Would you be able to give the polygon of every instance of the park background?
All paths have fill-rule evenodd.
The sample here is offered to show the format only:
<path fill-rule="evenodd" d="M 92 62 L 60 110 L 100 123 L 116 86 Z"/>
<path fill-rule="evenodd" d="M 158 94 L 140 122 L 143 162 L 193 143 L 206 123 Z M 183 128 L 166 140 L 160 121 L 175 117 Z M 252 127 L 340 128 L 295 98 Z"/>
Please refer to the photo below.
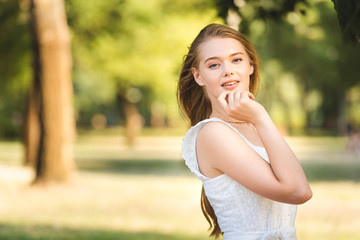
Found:
<path fill-rule="evenodd" d="M 301 161 L 314 193 L 313 199 L 299 207 L 296 223 L 299 239 L 360 239 L 360 64 L 360 2 L 356 0 L 341 1 L 317 0 L 246 1 L 242 0 L 150 0 L 146 1 L 126 0 L 93 1 L 76 0 L 0 0 L 0 235 L 1 239 L 208 239 L 207 224 L 200 210 L 200 196 L 201 184 L 184 165 L 181 155 L 181 139 L 188 127 L 178 110 L 176 99 L 176 84 L 183 57 L 192 40 L 205 25 L 213 22 L 227 24 L 246 34 L 254 44 L 261 58 L 261 84 L 257 100 L 263 104 Z"/>

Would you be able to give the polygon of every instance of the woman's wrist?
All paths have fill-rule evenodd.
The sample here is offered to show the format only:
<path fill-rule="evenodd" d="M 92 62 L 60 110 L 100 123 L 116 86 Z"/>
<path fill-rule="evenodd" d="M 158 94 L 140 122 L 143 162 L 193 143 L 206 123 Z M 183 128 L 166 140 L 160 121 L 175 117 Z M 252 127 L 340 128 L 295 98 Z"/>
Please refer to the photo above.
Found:
<path fill-rule="evenodd" d="M 272 123 L 272 121 L 269 115 L 265 110 L 262 114 L 257 115 L 257 117 L 252 121 L 254 122 L 252 122 L 255 127 L 259 127 L 263 125 L 267 125 L 268 123 Z"/>

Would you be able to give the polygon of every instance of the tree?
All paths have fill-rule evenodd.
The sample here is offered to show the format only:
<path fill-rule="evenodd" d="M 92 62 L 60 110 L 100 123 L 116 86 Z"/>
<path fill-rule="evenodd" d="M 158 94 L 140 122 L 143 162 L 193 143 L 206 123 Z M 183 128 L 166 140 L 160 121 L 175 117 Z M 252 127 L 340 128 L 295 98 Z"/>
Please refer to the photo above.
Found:
<path fill-rule="evenodd" d="M 250 34 L 250 26 L 251 22 L 258 20 L 270 20 L 281 21 L 283 17 L 290 12 L 293 12 L 298 4 L 307 4 L 307 0 L 267 0 L 266 3 L 264 1 L 252 0 L 245 1 L 245 0 L 240 1 L 228 0 L 214 0 L 216 7 L 217 5 L 218 15 L 227 21 L 228 24 L 231 24 L 231 19 L 229 19 L 230 15 L 236 14 L 239 15 L 239 26 L 238 26 L 242 33 L 246 34 Z"/>
<path fill-rule="evenodd" d="M 360 43 L 360 0 L 331 0 L 334 4 L 335 9 L 337 13 L 338 18 L 340 27 L 341 27 L 344 38 L 346 40 L 356 43 Z"/>
<path fill-rule="evenodd" d="M 72 103 L 73 91 L 71 77 L 71 71 L 72 63 L 71 58 L 69 29 L 67 23 L 64 4 L 64 0 L 31 0 L 31 20 L 33 28 L 34 70 L 34 78 L 32 90 L 30 95 L 27 119 L 28 123 L 27 132 L 26 147 L 32 159 L 28 160 L 33 163 L 36 170 L 36 182 L 63 181 L 67 180 L 70 176 L 75 166 L 73 158 L 73 144 L 75 133 L 75 124 Z"/>

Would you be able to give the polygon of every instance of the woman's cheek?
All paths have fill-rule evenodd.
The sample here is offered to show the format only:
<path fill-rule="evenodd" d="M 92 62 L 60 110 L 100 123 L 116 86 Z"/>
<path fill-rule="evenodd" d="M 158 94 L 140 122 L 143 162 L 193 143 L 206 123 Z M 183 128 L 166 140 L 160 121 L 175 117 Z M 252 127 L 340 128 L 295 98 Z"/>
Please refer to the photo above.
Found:
<path fill-rule="evenodd" d="M 222 93 L 221 89 L 216 88 L 206 87 L 205 89 L 209 98 L 212 99 L 217 99 L 220 95 Z"/>

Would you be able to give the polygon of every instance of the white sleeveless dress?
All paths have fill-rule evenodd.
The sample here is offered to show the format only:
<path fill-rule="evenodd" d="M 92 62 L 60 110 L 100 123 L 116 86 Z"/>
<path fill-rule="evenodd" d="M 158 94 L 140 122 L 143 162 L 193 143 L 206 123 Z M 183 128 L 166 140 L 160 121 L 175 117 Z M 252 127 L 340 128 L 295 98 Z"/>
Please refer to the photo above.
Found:
<path fill-rule="evenodd" d="M 296 240 L 296 231 L 294 225 L 297 206 L 278 202 L 260 196 L 244 187 L 226 174 L 223 174 L 214 178 L 209 178 L 200 173 L 196 155 L 196 139 L 199 132 L 206 123 L 213 121 L 218 121 L 223 123 L 238 133 L 250 147 L 260 155 L 265 160 L 269 162 L 267 153 L 263 147 L 256 146 L 252 144 L 240 133 L 228 123 L 216 118 L 210 118 L 202 121 L 190 128 L 183 139 L 182 154 L 186 164 L 189 168 L 203 183 L 205 193 L 216 214 L 220 228 L 223 233 L 224 240 L 273 240 L 277 239 L 286 240 Z"/>

